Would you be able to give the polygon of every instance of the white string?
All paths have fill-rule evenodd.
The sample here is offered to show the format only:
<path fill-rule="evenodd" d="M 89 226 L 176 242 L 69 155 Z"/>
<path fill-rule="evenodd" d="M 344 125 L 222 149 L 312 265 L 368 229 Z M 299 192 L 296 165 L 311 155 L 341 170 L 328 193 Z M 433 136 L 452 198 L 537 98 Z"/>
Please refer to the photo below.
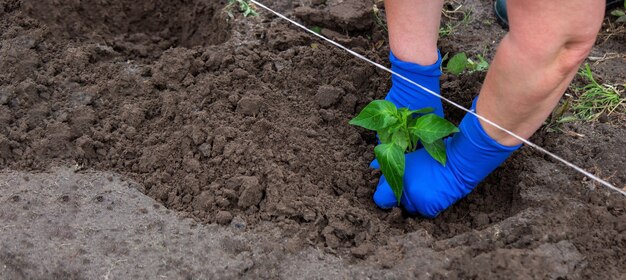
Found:
<path fill-rule="evenodd" d="M 626 190 L 621 189 L 598 177 L 570 162 L 529 141 L 522 137 L 508 130 L 480 115 L 440 95 L 417 83 L 403 76 L 380 64 L 375 62 L 360 54 L 355 52 L 340 44 L 332 40 L 321 35 L 299 23 L 275 11 L 261 3 L 255 0 L 248 0 L 251 2 L 263 8 L 281 18 L 301 28 L 315 36 L 320 38 L 333 45 L 342 49 L 360 59 L 372 64 L 378 68 L 390 73 L 420 88 L 430 94 L 438 97 L 452 105 L 474 116 L 519 140 L 528 146 L 532 147 L 544 153 L 570 167 L 591 179 L 596 181 L 605 186 L 625 196 L 626 196 Z"/>

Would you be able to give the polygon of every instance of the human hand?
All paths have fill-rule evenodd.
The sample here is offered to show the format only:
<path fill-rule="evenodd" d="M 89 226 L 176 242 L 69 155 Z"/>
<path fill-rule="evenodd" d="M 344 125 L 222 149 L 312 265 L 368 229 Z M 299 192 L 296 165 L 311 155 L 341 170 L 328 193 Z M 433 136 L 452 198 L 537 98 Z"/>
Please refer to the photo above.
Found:
<path fill-rule="evenodd" d="M 459 199 L 467 195 L 476 186 L 472 185 L 466 185 L 458 181 L 451 171 L 452 167 L 448 163 L 445 167 L 431 157 L 424 148 L 406 155 L 404 182 L 404 187 L 400 205 L 410 214 L 418 214 L 430 218 L 436 217 L 439 213 L 447 208 Z M 386 209 L 398 206 L 398 203 L 394 194 L 384 175 L 382 175 L 373 198 L 375 203 L 381 208 Z M 376 161 L 372 163 L 372 167 L 379 168 Z M 444 142 L 449 142 L 449 138 Z"/>
<path fill-rule="evenodd" d="M 434 109 L 433 113 L 437 114 L 438 116 L 443 117 L 443 108 L 440 98 L 431 94 L 399 77 L 392 74 L 392 86 L 385 99 L 393 103 L 399 108 L 408 108 L 411 110 L 417 110 L 429 107 Z M 438 53 L 439 58 L 436 63 L 426 66 L 416 64 L 402 61 L 397 58 L 390 52 L 391 70 L 420 85 L 438 94 L 440 93 L 440 85 L 439 78 L 441 74 L 441 57 Z"/>
<path fill-rule="evenodd" d="M 434 218 L 441 212 L 468 194 L 489 174 L 505 160 L 510 154 L 521 146 L 505 146 L 498 143 L 485 133 L 478 119 L 472 115 L 467 114 L 459 126 L 460 132 L 444 140 L 447 156 L 446 166 L 442 165 L 431 157 L 424 148 L 405 155 L 404 187 L 400 205 L 412 214 L 419 214 L 429 218 Z M 384 176 L 381 177 L 373 199 L 378 206 L 385 209 L 399 206 L 395 196 Z M 378 169 L 378 164 L 375 160 L 371 166 Z"/>

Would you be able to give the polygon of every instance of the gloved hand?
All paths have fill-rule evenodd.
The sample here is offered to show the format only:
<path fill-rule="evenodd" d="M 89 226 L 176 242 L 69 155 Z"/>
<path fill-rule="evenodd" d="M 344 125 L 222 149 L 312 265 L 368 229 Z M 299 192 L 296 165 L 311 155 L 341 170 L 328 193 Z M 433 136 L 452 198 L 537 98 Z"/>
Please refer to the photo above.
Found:
<path fill-rule="evenodd" d="M 404 181 L 404 189 L 400 204 L 411 214 L 420 214 L 429 218 L 434 218 L 441 212 L 469 193 L 489 174 L 505 160 L 510 154 L 521 146 L 504 146 L 498 143 L 486 134 L 478 120 L 474 115 L 466 114 L 459 127 L 460 132 L 444 140 L 447 151 L 447 161 L 445 167 L 431 157 L 424 148 L 406 155 Z M 397 206 L 397 201 L 389 185 L 382 175 L 373 198 L 376 204 L 382 208 L 389 208 Z M 377 162 L 373 162 L 371 167 L 378 168 Z"/>
<path fill-rule="evenodd" d="M 432 107 L 438 116 L 443 117 L 443 109 L 441 101 L 439 97 L 430 94 L 418 87 L 395 75 L 392 75 L 392 86 L 385 99 L 393 103 L 399 108 L 406 107 L 412 110 L 416 110 L 428 107 Z M 439 78 L 441 75 L 441 57 L 439 53 L 437 62 L 431 65 L 424 66 L 413 63 L 401 61 L 390 52 L 391 69 L 395 72 L 439 94 L 440 94 L 440 85 Z"/>

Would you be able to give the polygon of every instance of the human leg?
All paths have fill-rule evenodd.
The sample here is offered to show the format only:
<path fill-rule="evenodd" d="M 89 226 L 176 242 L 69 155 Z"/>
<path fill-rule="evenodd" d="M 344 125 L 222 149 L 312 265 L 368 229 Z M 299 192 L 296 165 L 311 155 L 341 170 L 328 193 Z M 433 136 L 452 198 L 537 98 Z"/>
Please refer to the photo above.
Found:
<path fill-rule="evenodd" d="M 443 0 L 386 0 L 385 4 L 387 17 L 391 50 L 390 55 L 391 67 L 393 71 L 421 85 L 438 94 L 440 93 L 439 84 L 439 78 L 441 74 L 441 58 L 437 50 L 437 40 Z M 440 98 L 429 93 L 393 74 L 391 88 L 385 99 L 392 102 L 399 107 L 407 107 L 411 109 L 419 109 L 427 107 L 433 108 L 436 115 L 443 116 L 443 109 Z"/>
<path fill-rule="evenodd" d="M 495 0 L 494 3 L 494 11 L 496 15 L 496 16 L 502 23 L 506 28 L 510 24 L 508 23 L 507 6 L 507 0 Z M 624 0 L 605 0 L 606 6 L 607 9 L 614 6 L 621 4 Z"/>
<path fill-rule="evenodd" d="M 403 61 L 424 65 L 431 65 L 437 61 L 437 44 L 443 0 L 385 0 L 385 8 L 389 32 L 389 38 L 391 50 L 397 58 Z"/>
<path fill-rule="evenodd" d="M 541 125 L 556 105 L 577 71 L 578 67 L 586 57 L 593 45 L 603 19 L 604 9 L 604 2 L 595 0 L 575 0 L 553 1 L 531 0 L 508 0 L 510 32 L 504 37 L 499 46 L 486 78 L 477 103 L 477 113 L 513 132 L 528 139 Z M 518 145 L 520 141 L 498 129 L 481 121 L 486 133 L 503 145 Z"/>
<path fill-rule="evenodd" d="M 601 23 L 604 10 L 603 3 L 595 0 L 565 0 L 561 1 L 521 0 L 511 0 L 509 11 L 511 30 L 501 42 L 480 94 L 474 105 L 478 113 L 525 138 L 531 137 L 555 106 L 593 44 Z M 424 149 L 408 154 L 406 160 L 402 206 L 411 213 L 418 213 L 427 217 L 434 217 L 459 199 L 467 195 L 481 181 L 508 157 L 520 144 L 519 140 L 479 120 L 471 114 L 467 114 L 462 121 L 460 127 L 461 132 L 445 140 L 448 159 L 446 166 L 441 165 L 432 159 Z M 373 200 L 382 208 L 397 206 L 394 194 L 382 176 Z"/>

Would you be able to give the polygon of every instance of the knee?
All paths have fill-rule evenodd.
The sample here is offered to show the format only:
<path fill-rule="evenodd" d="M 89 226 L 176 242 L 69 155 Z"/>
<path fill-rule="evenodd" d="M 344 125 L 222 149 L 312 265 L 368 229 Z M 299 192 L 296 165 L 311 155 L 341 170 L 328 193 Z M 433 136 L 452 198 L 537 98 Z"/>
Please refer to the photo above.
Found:
<path fill-rule="evenodd" d="M 525 53 L 526 58 L 532 63 L 536 65 L 544 65 L 546 70 L 551 69 L 552 73 L 558 76 L 568 76 L 574 71 L 576 71 L 579 66 L 587 57 L 594 45 L 596 37 L 596 33 L 588 34 L 583 32 L 582 34 L 563 36 L 556 35 L 553 39 L 545 41 L 536 41 L 531 38 L 525 39 L 521 39 L 527 41 L 517 42 L 517 49 Z"/>
<path fill-rule="evenodd" d="M 510 0 L 511 30 L 508 35 L 517 50 L 526 53 L 525 58 L 536 65 L 543 65 L 560 74 L 568 75 L 580 65 L 591 51 L 602 23 L 604 12 L 604 1 L 590 0 L 560 1 L 524 0 L 516 1 Z"/>
<path fill-rule="evenodd" d="M 556 36 L 549 40 L 538 40 L 532 36 L 522 37 L 523 36 L 514 37 L 509 34 L 501 46 L 504 50 L 504 57 L 515 58 L 515 70 L 523 75 L 527 82 L 533 84 L 535 88 L 542 89 L 528 93 L 528 102 L 536 103 L 541 102 L 550 97 L 555 88 L 561 86 L 563 82 L 571 78 L 581 64 L 586 58 L 591 50 L 595 42 L 595 34 L 582 34 L 579 36 L 570 36 L 566 38 Z"/>
<path fill-rule="evenodd" d="M 574 37 L 558 46 L 558 50 L 555 62 L 556 66 L 556 70 L 558 74 L 566 76 L 576 71 L 582 62 L 587 58 L 595 43 L 597 32 L 592 34 L 581 34 L 580 36 Z"/>

